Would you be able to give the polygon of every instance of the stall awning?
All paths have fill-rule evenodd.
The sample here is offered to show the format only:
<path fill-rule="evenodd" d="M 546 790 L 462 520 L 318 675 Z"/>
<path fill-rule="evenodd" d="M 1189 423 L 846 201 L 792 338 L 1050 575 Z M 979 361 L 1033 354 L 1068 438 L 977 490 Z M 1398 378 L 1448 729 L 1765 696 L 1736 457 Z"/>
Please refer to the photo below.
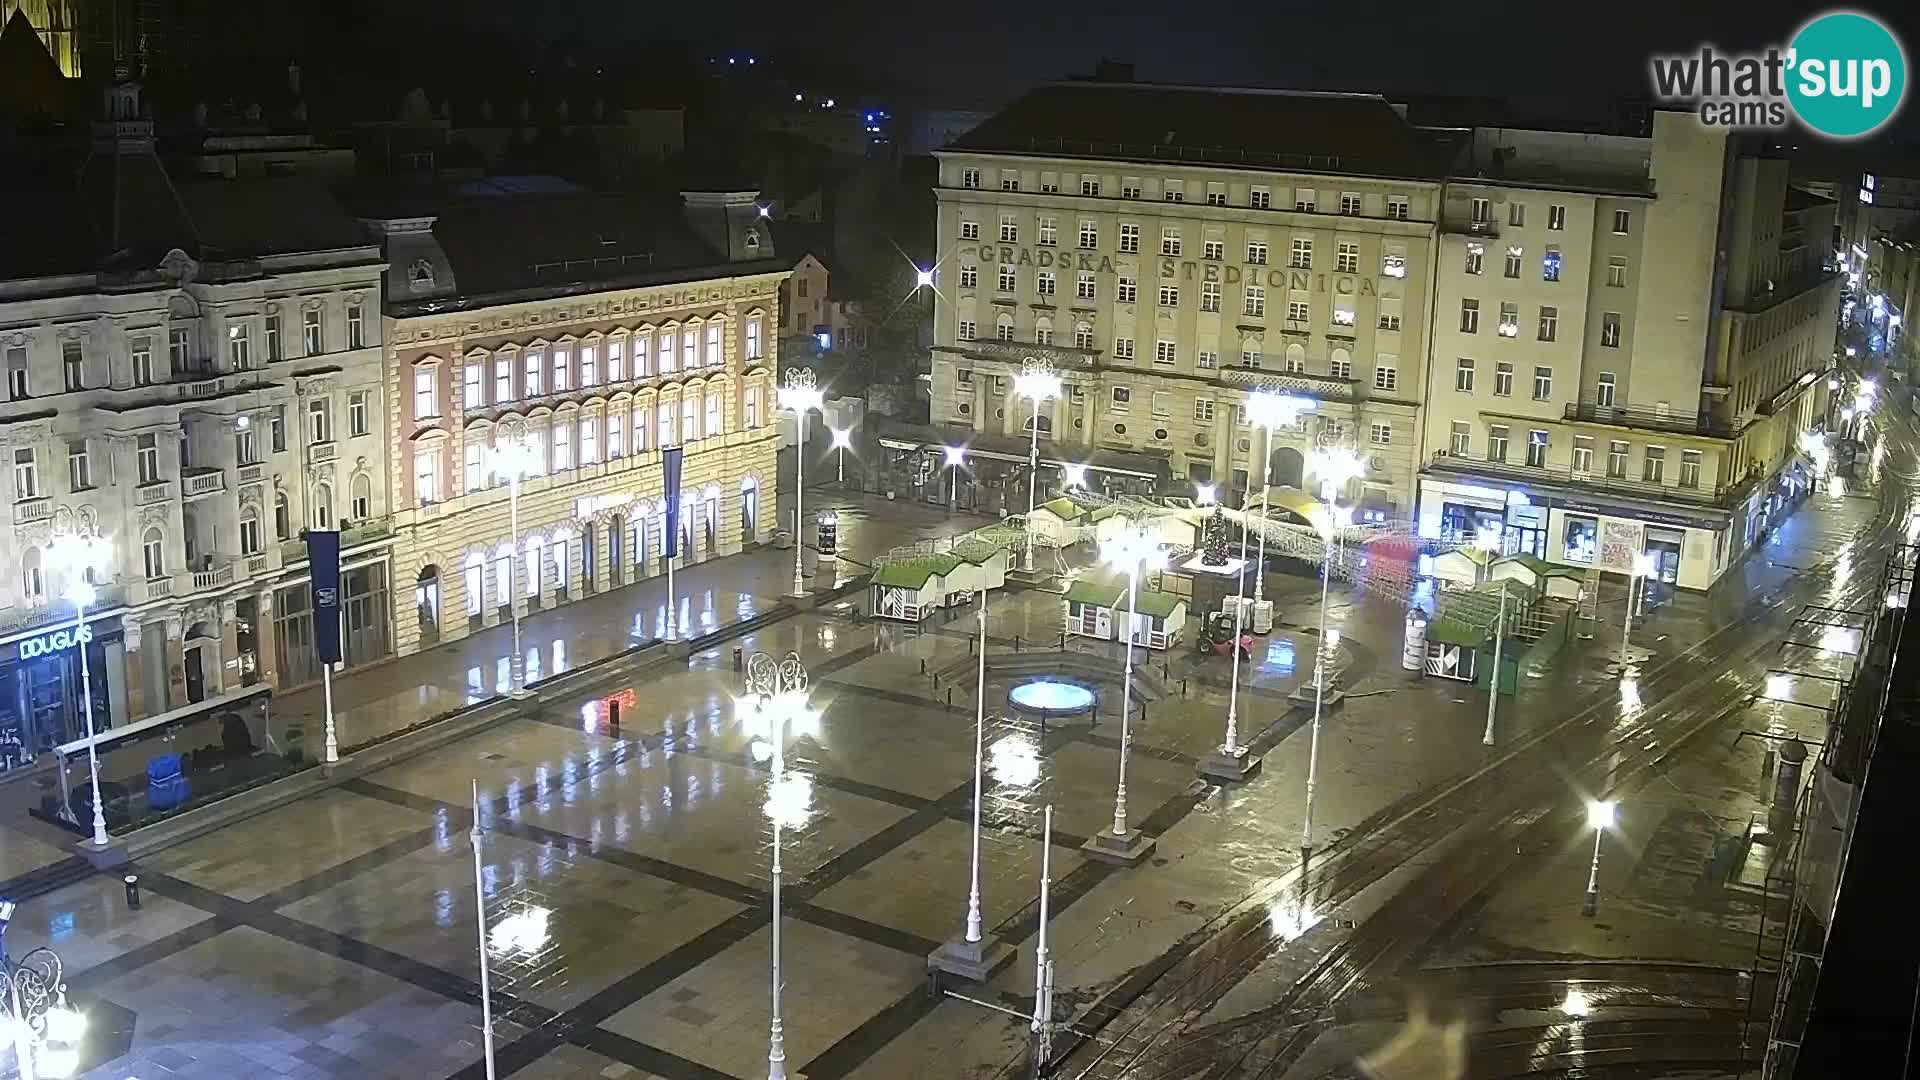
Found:
<path fill-rule="evenodd" d="M 1015 464 L 1027 463 L 1031 447 L 1027 439 L 955 427 L 943 427 L 910 424 L 888 418 L 876 426 L 878 444 L 892 449 L 943 452 L 947 445 L 963 445 L 967 455 Z M 1047 467 L 1085 466 L 1088 470 L 1166 482 L 1172 474 L 1169 455 L 1063 444 L 1043 438 L 1039 448 L 1040 465 Z"/>

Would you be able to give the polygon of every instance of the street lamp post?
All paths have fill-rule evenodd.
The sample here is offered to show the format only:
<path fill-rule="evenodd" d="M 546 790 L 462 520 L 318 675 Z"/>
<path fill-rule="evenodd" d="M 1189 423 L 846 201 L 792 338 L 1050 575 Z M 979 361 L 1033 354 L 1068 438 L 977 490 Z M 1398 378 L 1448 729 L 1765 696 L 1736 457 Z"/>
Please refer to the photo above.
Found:
<path fill-rule="evenodd" d="M 50 545 L 50 560 L 66 580 L 66 598 L 75 605 L 74 637 L 79 655 L 82 678 L 82 715 L 88 741 L 88 758 L 91 789 L 93 844 L 102 849 L 109 844 L 100 789 L 99 774 L 86 628 L 86 610 L 97 598 L 97 592 L 89 577 L 96 568 L 110 565 L 111 549 L 108 541 L 89 531 L 65 533 L 55 538 Z"/>
<path fill-rule="evenodd" d="M 1318 518 L 1323 540 L 1323 577 L 1314 673 L 1314 707 L 1310 731 L 1310 745 L 1302 842 L 1303 854 L 1312 852 L 1314 845 L 1313 816 L 1317 779 L 1318 748 L 1326 699 L 1326 663 L 1329 639 L 1326 624 L 1333 552 L 1341 530 L 1352 523 L 1352 508 L 1337 505 L 1337 495 L 1350 481 L 1364 473 L 1365 463 L 1355 451 L 1339 447 L 1324 447 L 1314 451 L 1308 468 L 1322 483 L 1323 509 Z"/>
<path fill-rule="evenodd" d="M 482 845 L 483 829 L 477 779 L 472 781 L 472 807 L 473 819 L 469 834 L 474 864 L 475 897 L 480 963 L 480 994 L 482 1015 L 483 1052 L 486 1080 L 495 1080 L 496 1074 L 493 1021 L 490 993 L 490 961 L 488 953 L 488 932 L 484 885 Z"/>
<path fill-rule="evenodd" d="M 983 937 L 980 889 L 980 850 L 983 797 L 985 700 L 984 693 L 987 647 L 986 595 L 983 591 L 978 613 L 979 635 L 977 677 L 969 890 L 962 935 L 945 942 L 928 956 L 929 971 L 946 973 L 975 982 L 983 982 L 1015 955 L 1013 949 L 1003 943 L 987 943 Z"/>
<path fill-rule="evenodd" d="M 844 464 L 846 451 L 851 444 L 851 429 L 831 428 L 832 447 L 837 453 L 837 482 L 844 487 L 845 477 Z"/>
<path fill-rule="evenodd" d="M 1588 823 L 1594 832 L 1594 844 L 1589 875 L 1582 910 L 1584 916 L 1591 917 L 1597 914 L 1598 894 L 1597 878 L 1600 861 L 1602 841 L 1605 831 L 1614 825 L 1616 817 L 1616 804 L 1611 801 L 1592 801 L 1587 804 Z"/>
<path fill-rule="evenodd" d="M 964 465 L 965 451 L 963 447 L 945 446 L 943 450 L 946 468 L 949 474 L 949 498 L 946 509 L 950 512 L 956 509 L 957 499 L 957 479 L 960 468 Z"/>
<path fill-rule="evenodd" d="M 26 953 L 17 963 L 0 952 L 0 990 L 4 990 L 5 1021 L 12 1030 L 19 1080 L 60 1080 L 74 1075 L 79 1065 L 80 1046 L 87 1027 L 86 1018 L 69 1005 L 60 957 L 47 947 L 38 947 Z M 0 901 L 0 932 L 16 907 L 12 901 Z"/>
<path fill-rule="evenodd" d="M 772 898 L 768 1080 L 786 1080 L 782 1007 L 781 946 L 782 864 L 781 836 L 783 829 L 803 825 L 811 815 L 812 781 L 806 773 L 786 771 L 784 749 L 788 725 L 807 714 L 808 673 L 795 652 L 778 661 L 766 653 L 755 653 L 747 663 L 747 698 L 741 704 L 752 712 L 760 727 L 752 748 L 755 757 L 770 761 L 770 779 L 763 811 L 773 827 L 771 874 Z"/>
<path fill-rule="evenodd" d="M 1251 755 L 1249 749 L 1238 742 L 1237 695 L 1241 655 L 1240 645 L 1247 598 L 1245 589 L 1248 545 L 1248 531 L 1242 527 L 1241 566 L 1237 576 L 1231 654 L 1229 705 L 1223 742 L 1216 751 L 1201 762 L 1198 772 L 1204 777 L 1222 782 L 1244 781 L 1259 769 L 1262 760 Z M 1198 502 L 1205 506 L 1214 502 L 1215 490 L 1212 485 L 1200 485 Z"/>
<path fill-rule="evenodd" d="M 1495 743 L 1495 721 L 1501 672 L 1502 654 L 1507 603 L 1507 590 L 1503 583 L 1496 582 L 1500 594 L 1498 611 L 1494 628 L 1493 668 L 1489 680 L 1489 694 L 1487 716 L 1483 737 L 1483 745 L 1492 747 Z"/>
<path fill-rule="evenodd" d="M 1261 391 L 1249 395 L 1245 405 L 1249 421 L 1263 429 L 1263 452 L 1259 471 L 1261 503 L 1260 534 L 1254 581 L 1254 601 L 1257 606 L 1264 603 L 1264 554 L 1267 526 L 1269 465 L 1271 457 L 1271 438 L 1274 427 L 1292 425 L 1303 411 L 1312 408 L 1315 402 L 1311 399 L 1289 394 Z M 1243 528 L 1245 518 L 1243 500 Z"/>
<path fill-rule="evenodd" d="M 1029 511 L 1026 523 L 1026 546 L 1023 558 L 1023 569 L 1029 572 L 1033 571 L 1033 546 L 1034 542 L 1033 519 L 1037 504 L 1039 458 L 1038 453 L 1039 414 L 1042 401 L 1058 396 L 1062 389 L 1062 380 L 1054 372 L 1052 363 L 1044 358 L 1028 357 L 1023 361 L 1022 372 L 1014 381 L 1015 392 L 1032 400 L 1032 412 L 1029 467 Z"/>
<path fill-rule="evenodd" d="M 1137 609 L 1138 581 L 1143 572 L 1165 566 L 1167 555 L 1158 538 L 1143 530 L 1131 529 L 1102 544 L 1101 558 L 1105 564 L 1124 571 L 1127 576 L 1127 620 L 1124 628 L 1125 651 L 1118 774 L 1113 821 L 1110 831 L 1097 833 L 1084 847 L 1092 856 L 1111 862 L 1136 865 L 1152 851 L 1155 841 L 1128 827 L 1126 795 L 1126 775 L 1131 739 L 1131 684 L 1133 665 L 1133 643 Z"/>
<path fill-rule="evenodd" d="M 804 534 L 803 522 L 805 437 L 808 411 L 823 409 L 824 395 L 816 386 L 813 372 L 806 368 L 789 368 L 785 373 L 782 387 L 777 391 L 780 408 L 792 410 L 796 421 L 796 501 L 794 517 L 794 534 L 795 554 L 792 596 L 803 597 L 807 595 L 803 574 Z"/>
<path fill-rule="evenodd" d="M 508 479 L 511 557 L 508 563 L 507 598 L 512 618 L 513 649 L 509 671 L 509 695 L 515 697 L 526 696 L 521 614 L 521 588 L 514 584 L 519 575 L 522 556 L 519 521 L 519 496 L 522 477 L 532 469 L 533 451 L 526 428 L 521 421 L 512 421 L 504 428 L 491 450 L 494 472 L 504 471 Z M 537 588 L 537 568 L 529 574 L 528 587 Z"/>
<path fill-rule="evenodd" d="M 1629 578 L 1629 589 L 1626 601 L 1626 610 L 1623 626 L 1623 638 L 1619 662 L 1624 669 L 1630 662 L 1630 637 L 1635 604 L 1635 587 L 1654 570 L 1654 562 L 1653 557 L 1644 552 L 1637 552 L 1634 556 Z"/>

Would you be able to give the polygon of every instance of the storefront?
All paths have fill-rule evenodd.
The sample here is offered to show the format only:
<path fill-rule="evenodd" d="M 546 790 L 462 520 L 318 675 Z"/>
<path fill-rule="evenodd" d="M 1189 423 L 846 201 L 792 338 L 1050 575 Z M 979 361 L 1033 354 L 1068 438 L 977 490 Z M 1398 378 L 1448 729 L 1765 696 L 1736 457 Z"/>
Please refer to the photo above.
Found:
<path fill-rule="evenodd" d="M 1475 545 L 1484 534 L 1493 533 L 1500 537 L 1499 554 L 1526 554 L 1548 558 L 1548 507 L 1536 505 L 1526 491 L 1432 481 L 1424 481 L 1420 535 L 1453 546 Z"/>
<path fill-rule="evenodd" d="M 344 667 L 352 668 L 393 656 L 387 559 L 384 553 L 375 560 L 342 569 L 342 654 Z M 320 679 L 320 665 L 315 651 L 311 585 L 305 581 L 279 588 L 274 595 L 272 615 L 276 670 L 280 689 L 291 689 Z"/>
<path fill-rule="evenodd" d="M 90 683 L 95 730 L 125 725 L 128 714 L 123 633 L 119 616 L 95 620 L 79 630 L 71 623 L 50 625 L 0 644 L 0 772 L 20 767 L 54 747 L 86 734 L 86 718 L 82 711 L 82 681 Z M 84 648 L 88 669 L 86 681 L 81 676 L 81 653 Z"/>

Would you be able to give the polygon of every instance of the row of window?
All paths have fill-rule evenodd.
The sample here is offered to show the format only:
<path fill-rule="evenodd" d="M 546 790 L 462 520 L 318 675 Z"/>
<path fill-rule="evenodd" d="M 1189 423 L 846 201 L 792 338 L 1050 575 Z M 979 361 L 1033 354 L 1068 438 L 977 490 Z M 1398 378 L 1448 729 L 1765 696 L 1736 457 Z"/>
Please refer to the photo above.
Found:
<path fill-rule="evenodd" d="M 1470 203 L 1471 221 L 1476 224 L 1487 225 L 1494 223 L 1493 204 L 1490 197 L 1473 197 Z M 1508 196 L 1506 225 L 1511 228 L 1523 228 L 1527 226 L 1528 204 Z M 1549 204 L 1548 209 L 1546 227 L 1549 231 L 1564 231 L 1566 227 L 1567 207 L 1562 204 Z M 1615 209 L 1612 216 L 1612 232 L 1617 235 L 1628 235 L 1631 228 L 1631 211 L 1626 209 Z"/>
<path fill-rule="evenodd" d="M 1552 283 L 1560 280 L 1562 265 L 1562 253 L 1558 247 L 1549 245 L 1541 256 L 1541 281 Z M 1623 289 L 1627 284 L 1629 260 L 1626 255 L 1609 256 L 1606 274 L 1606 286 Z M 1477 276 L 1484 274 L 1486 249 L 1484 244 L 1470 241 L 1465 248 L 1464 273 Z M 1525 251 L 1522 245 L 1507 245 L 1503 276 L 1510 279 L 1520 279 L 1524 273 Z"/>
<path fill-rule="evenodd" d="M 1076 189 L 1082 197 L 1101 197 L 1103 180 L 1098 174 L 1062 175 L 1044 171 L 1040 176 L 1040 193 L 1059 194 L 1064 183 L 1068 191 Z M 1229 206 L 1227 184 L 1208 180 L 1193 187 L 1208 206 Z M 1245 192 L 1243 206 L 1255 209 L 1273 209 L 1274 189 L 1267 185 L 1250 185 Z M 1158 184 L 1161 202 L 1186 203 L 1188 184 L 1181 179 L 1162 179 Z M 1384 217 L 1393 220 L 1410 220 L 1410 201 L 1405 195 L 1384 196 Z M 1292 191 L 1292 207 L 1296 212 L 1318 213 L 1319 193 L 1315 189 L 1299 188 Z M 1339 192 L 1336 200 L 1342 216 L 1363 216 L 1366 199 L 1358 192 Z M 1132 200 L 1142 199 L 1146 189 L 1140 177 L 1121 177 L 1120 198 Z M 1022 190 L 1019 170 L 1003 169 L 1000 173 L 1000 190 L 1016 192 Z M 962 170 L 961 185 L 964 189 L 982 189 L 982 169 L 969 167 Z"/>
<path fill-rule="evenodd" d="M 1558 317 L 1558 306 L 1543 305 L 1538 308 L 1536 327 L 1536 340 L 1544 342 L 1557 341 Z M 1499 336 L 1511 338 L 1518 336 L 1520 327 L 1520 306 L 1515 302 L 1500 302 L 1497 330 Z M 1621 340 L 1621 315 L 1616 312 L 1603 312 L 1601 318 L 1599 345 L 1609 348 L 1618 348 Z M 1480 301 L 1476 298 L 1464 298 L 1461 302 L 1459 329 L 1460 333 L 1477 334 L 1480 328 Z"/>
<path fill-rule="evenodd" d="M 1666 477 L 1667 447 L 1650 445 L 1643 448 L 1641 479 L 1645 483 L 1664 484 Z M 1627 479 L 1632 444 L 1624 440 L 1609 440 L 1605 463 L 1605 476 L 1612 479 Z M 1680 451 L 1676 483 L 1681 488 L 1696 489 L 1700 486 L 1703 456 L 1701 451 L 1686 449 Z M 1575 475 L 1590 475 L 1594 470 L 1595 440 L 1589 436 L 1573 436 L 1570 468 Z M 1511 430 L 1508 425 L 1488 425 L 1485 460 L 1502 464 L 1508 461 Z M 1551 433 L 1544 429 L 1532 429 L 1527 434 L 1524 462 L 1528 467 L 1546 467 Z M 1472 425 L 1465 421 L 1453 421 L 1450 433 L 1450 455 L 1463 458 L 1472 456 Z"/>
<path fill-rule="evenodd" d="M 723 324 L 716 321 L 683 333 L 661 332 L 656 353 L 653 333 L 579 344 L 576 349 L 560 344 L 549 349 L 533 348 L 517 353 L 495 354 L 490 360 L 475 358 L 460 364 L 460 402 L 464 409 L 475 409 L 568 392 L 576 387 L 587 388 L 724 365 Z M 415 364 L 413 393 L 415 420 L 428 420 L 441 416 L 438 361 L 425 361 Z M 747 361 L 760 358 L 761 322 L 756 318 L 747 320 L 744 337 Z"/>
<path fill-rule="evenodd" d="M 1473 358 L 1459 358 L 1456 363 L 1455 390 L 1464 393 L 1474 393 L 1476 386 L 1477 364 Z M 1550 401 L 1553 394 L 1553 368 L 1544 366 L 1537 366 L 1533 368 L 1532 399 L 1536 401 Z M 1514 378 L 1514 365 L 1505 361 L 1494 364 L 1493 395 L 1499 397 L 1512 397 Z M 1611 375 L 1605 375 L 1609 382 L 1610 387 Z"/>

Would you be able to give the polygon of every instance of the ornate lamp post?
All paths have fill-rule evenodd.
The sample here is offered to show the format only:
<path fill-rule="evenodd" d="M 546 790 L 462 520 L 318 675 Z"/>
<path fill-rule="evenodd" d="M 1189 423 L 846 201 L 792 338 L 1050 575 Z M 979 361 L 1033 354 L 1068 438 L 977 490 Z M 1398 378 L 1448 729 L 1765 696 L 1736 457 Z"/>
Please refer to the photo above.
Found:
<path fill-rule="evenodd" d="M 74 1075 L 79 1065 L 80 1043 L 86 1031 L 86 1018 L 68 1005 L 61 961 L 52 950 L 43 947 L 30 951 L 17 962 L 0 957 L 0 990 L 4 990 L 4 1004 L 12 1032 L 20 1080 L 58 1080 Z M 0 900 L 0 919 L 10 918 L 14 903 Z"/>
<path fill-rule="evenodd" d="M 1335 498 L 1346 483 L 1364 472 L 1364 463 L 1354 451 L 1336 446 L 1317 449 L 1309 463 L 1310 472 L 1321 480 L 1324 508 L 1316 523 L 1323 540 L 1323 580 L 1314 671 L 1314 709 L 1312 717 L 1302 844 L 1303 853 L 1313 850 L 1313 815 L 1317 778 L 1317 759 L 1325 700 L 1326 679 L 1325 668 L 1328 638 L 1326 623 L 1333 552 L 1341 530 L 1351 524 L 1352 508 L 1336 506 Z"/>
<path fill-rule="evenodd" d="M 1277 427 L 1294 425 L 1301 413 L 1314 407 L 1314 400 L 1296 395 L 1266 391 L 1258 391 L 1248 396 L 1245 406 L 1249 421 L 1262 429 L 1264 434 L 1259 474 L 1261 503 L 1260 534 L 1254 580 L 1254 601 L 1256 605 L 1264 603 L 1264 553 L 1268 503 L 1268 486 L 1272 431 Z"/>
<path fill-rule="evenodd" d="M 1015 955 L 1012 948 L 1002 943 L 988 943 L 983 937 L 980 888 L 980 849 L 985 749 L 984 738 L 984 689 L 987 647 L 986 601 L 984 592 L 978 611 L 979 634 L 976 697 L 976 733 L 973 766 L 973 806 L 972 810 L 969 891 L 962 935 L 945 942 L 928 956 L 929 970 L 943 972 L 976 982 L 983 982 Z"/>
<path fill-rule="evenodd" d="M 1598 891 L 1597 878 L 1603 837 L 1606 830 L 1614 826 L 1616 819 L 1616 804 L 1611 801 L 1590 801 L 1587 805 L 1588 823 L 1594 832 L 1594 846 L 1586 890 L 1583 901 L 1582 915 L 1591 917 L 1597 914 Z"/>
<path fill-rule="evenodd" d="M 1121 718 L 1122 724 L 1114 815 L 1111 831 L 1098 833 L 1086 843 L 1085 849 L 1090 855 L 1110 861 L 1134 865 L 1145 858 L 1154 847 L 1154 842 L 1128 826 L 1126 795 L 1126 769 L 1130 752 L 1130 698 L 1138 580 L 1143 572 L 1164 566 L 1168 557 L 1159 539 L 1144 531 L 1130 530 L 1102 544 L 1101 560 L 1109 566 L 1123 570 L 1127 576 L 1127 621 L 1124 628 L 1125 654 Z"/>
<path fill-rule="evenodd" d="M 794 517 L 794 537 L 795 549 L 793 590 L 792 595 L 802 597 L 807 595 L 803 573 L 804 537 L 803 516 L 805 439 L 808 411 L 821 411 L 824 401 L 823 393 L 816 386 L 813 371 L 805 368 L 788 368 L 783 378 L 783 384 L 777 392 L 779 406 L 794 413 L 796 421 L 796 501 Z"/>
<path fill-rule="evenodd" d="M 808 716 L 808 673 L 795 652 L 778 661 L 765 653 L 755 653 L 747 662 L 747 695 L 740 704 L 756 725 L 751 749 L 756 758 L 770 761 L 770 778 L 763 810 L 773 828 L 772 864 L 771 981 L 768 1080 L 786 1080 L 782 1009 L 781 940 L 782 868 L 781 836 L 783 829 L 804 825 L 812 813 L 812 778 L 804 772 L 787 772 L 783 753 L 789 725 Z"/>
<path fill-rule="evenodd" d="M 1061 394 L 1063 384 L 1050 361 L 1044 358 L 1028 357 L 1023 361 L 1022 372 L 1014 381 L 1015 394 L 1026 397 L 1032 402 L 1031 436 L 1030 440 L 1029 507 L 1026 530 L 1026 548 L 1023 560 L 1023 570 L 1033 571 L 1033 517 L 1037 502 L 1038 472 L 1038 420 L 1041 403 Z"/>
<path fill-rule="evenodd" d="M 845 480 L 844 465 L 846 451 L 851 445 L 851 429 L 831 428 L 832 447 L 837 453 L 837 482 L 843 485 Z"/>
<path fill-rule="evenodd" d="M 86 610 L 98 597 L 90 577 L 96 569 L 110 565 L 111 544 L 89 529 L 54 536 L 49 548 L 49 563 L 60 570 L 66 585 L 65 596 L 75 607 L 74 637 L 79 655 L 82 680 L 82 714 L 87 737 L 92 806 L 93 845 L 103 848 L 109 844 L 99 783 L 99 770 L 90 682 L 90 672 L 86 626 Z"/>
<path fill-rule="evenodd" d="M 498 474 L 504 473 L 508 480 L 510 516 L 510 544 L 514 554 L 508 563 L 507 599 L 512 616 L 513 651 L 510 663 L 510 695 L 516 697 L 526 696 L 522 639 L 520 587 L 515 584 L 522 555 L 519 522 L 519 493 L 522 476 L 531 472 L 535 461 L 535 454 L 524 422 L 515 420 L 503 426 L 490 452 L 492 471 Z M 536 589 L 538 568 L 529 574 L 528 586 Z"/>

